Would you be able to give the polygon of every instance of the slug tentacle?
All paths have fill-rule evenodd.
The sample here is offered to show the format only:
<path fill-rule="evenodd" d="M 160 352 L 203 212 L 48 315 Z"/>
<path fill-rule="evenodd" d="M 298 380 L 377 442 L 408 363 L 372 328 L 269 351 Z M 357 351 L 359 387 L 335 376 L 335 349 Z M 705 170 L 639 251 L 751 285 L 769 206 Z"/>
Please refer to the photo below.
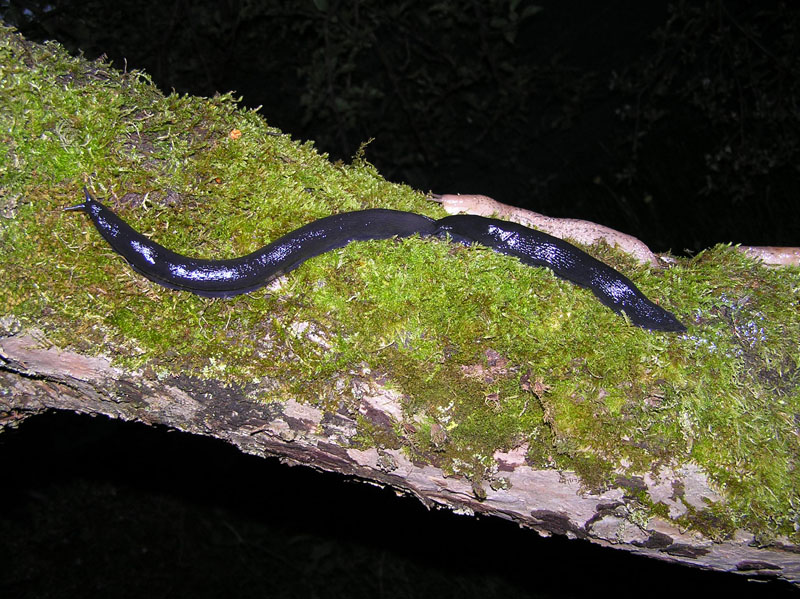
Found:
<path fill-rule="evenodd" d="M 85 201 L 63 210 L 80 210 L 87 213 L 102 236 L 136 271 L 165 287 L 189 291 L 202 296 L 229 297 L 259 289 L 275 278 L 296 268 L 308 259 L 357 241 L 376 240 L 417 235 L 442 237 L 467 245 L 477 243 L 518 258 L 525 264 L 550 268 L 558 276 L 591 290 L 603 304 L 620 314 L 624 312 L 634 325 L 653 330 L 679 332 L 687 330 L 673 315 L 646 298 L 627 277 L 565 241 L 515 223 L 471 215 L 448 216 L 437 221 L 415 213 L 384 209 L 373 209 L 337 214 L 317 220 L 285 235 L 251 254 L 234 259 L 214 260 L 186 257 L 161 246 L 133 229 L 113 212 L 91 196 L 84 187 Z"/>
<path fill-rule="evenodd" d="M 63 208 L 62 211 L 70 211 L 79 210 L 86 211 L 87 202 L 92 201 L 92 198 L 88 191 L 88 190 L 85 186 L 83 189 L 85 196 L 85 200 L 79 204 L 72 206 Z"/>

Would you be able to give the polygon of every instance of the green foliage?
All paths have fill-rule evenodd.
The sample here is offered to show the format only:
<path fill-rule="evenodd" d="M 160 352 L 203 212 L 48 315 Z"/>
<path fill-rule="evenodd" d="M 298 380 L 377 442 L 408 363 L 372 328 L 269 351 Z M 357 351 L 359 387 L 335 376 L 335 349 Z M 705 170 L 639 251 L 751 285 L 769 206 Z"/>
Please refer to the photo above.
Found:
<path fill-rule="evenodd" d="M 7 11 L 6 18 L 17 25 L 30 27 L 29 36 L 60 39 L 73 51 L 97 57 L 115 47 L 117 62 L 134 55 L 153 72 L 161 88 L 212 94 L 224 85 L 233 62 L 246 60 L 259 80 L 250 82 L 243 78 L 230 83 L 250 97 L 265 96 L 268 117 L 307 132 L 313 130 L 316 143 L 341 157 L 348 157 L 364 140 L 379 137 L 382 143 L 372 149 L 372 159 L 394 164 L 397 172 L 437 162 L 437 157 L 455 153 L 452 148 L 480 143 L 503 123 L 512 125 L 535 89 L 536 70 L 516 50 L 520 30 L 541 8 L 527 0 L 493 0 L 469 4 L 418 0 L 345 2 L 339 1 L 244 3 L 233 7 L 215 2 L 214 6 L 153 4 L 143 16 L 139 2 L 119 2 L 113 11 L 102 10 L 100 0 L 63 2 L 56 11 L 47 3 L 30 2 L 26 13 Z M 75 36 L 61 35 L 74 22 L 84 23 L 91 31 L 77 31 Z M 112 30 L 116 41 L 103 38 Z M 166 39 L 171 51 L 162 51 Z"/>

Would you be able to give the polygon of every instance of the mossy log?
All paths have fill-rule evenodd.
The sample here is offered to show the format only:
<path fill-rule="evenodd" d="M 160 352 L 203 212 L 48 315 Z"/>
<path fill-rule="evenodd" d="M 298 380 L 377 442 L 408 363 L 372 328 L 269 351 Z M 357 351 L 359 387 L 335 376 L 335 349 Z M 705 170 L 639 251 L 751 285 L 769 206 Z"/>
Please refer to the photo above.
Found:
<path fill-rule="evenodd" d="M 59 210 L 77 202 L 86 183 L 135 227 L 177 252 L 209 257 L 242 255 L 307 222 L 335 212 L 380 207 L 444 216 L 422 193 L 387 182 L 359 156 L 351 165 L 333 164 L 307 143 L 297 143 L 225 96 L 209 99 L 160 94 L 142 73 L 119 73 L 106 64 L 70 57 L 56 44 L 32 45 L 8 28 L 0 28 L 0 125 L 7 142 L 0 177 L 0 273 L 0 429 L 51 409 L 104 415 L 226 440 L 248 453 L 353 476 L 417 497 L 423 504 L 505 518 L 545 535 L 566 535 L 660 559 L 800 584 L 800 479 L 798 475 L 800 394 L 800 269 L 768 269 L 723 245 L 690 259 L 670 258 L 662 270 L 643 265 L 605 245 L 586 249 L 629 276 L 650 297 L 662 302 L 690 328 L 684 335 L 639 330 L 599 304 L 590 293 L 503 255 L 426 238 L 356 244 L 311 260 L 269 289 L 222 302 L 164 289 L 133 273 L 105 244 L 86 218 Z"/>
<path fill-rule="evenodd" d="M 410 459 L 400 449 L 358 449 L 356 418 L 363 416 L 380 426 L 393 421 L 400 409 L 396 394 L 367 377 L 353 381 L 351 392 L 361 396 L 360 415 L 346 410 L 329 412 L 293 401 L 254 403 L 241 388 L 179 376 L 166 377 L 116 368 L 105 358 L 64 351 L 52 345 L 40 331 L 22 333 L 0 340 L 2 395 L 0 401 L 3 427 L 17 426 L 22 420 L 55 409 L 145 423 L 228 441 L 249 454 L 278 457 L 284 463 L 349 475 L 412 495 L 430 507 L 443 507 L 467 514 L 479 513 L 509 519 L 542 535 L 564 535 L 660 559 L 753 576 L 782 578 L 797 583 L 800 579 L 798 547 L 776 543 L 763 546 L 744 530 L 723 541 L 712 540 L 695 530 L 682 530 L 668 520 L 656 517 L 642 523 L 634 521 L 638 494 L 645 492 L 679 509 L 703 510 L 707 502 L 720 500 L 700 470 L 690 464 L 664 473 L 657 481 L 650 477 L 621 478 L 601 491 L 586 490 L 573 472 L 531 468 L 525 462 L 525 450 L 495 454 L 505 488 L 473 482 L 426 463 Z"/>

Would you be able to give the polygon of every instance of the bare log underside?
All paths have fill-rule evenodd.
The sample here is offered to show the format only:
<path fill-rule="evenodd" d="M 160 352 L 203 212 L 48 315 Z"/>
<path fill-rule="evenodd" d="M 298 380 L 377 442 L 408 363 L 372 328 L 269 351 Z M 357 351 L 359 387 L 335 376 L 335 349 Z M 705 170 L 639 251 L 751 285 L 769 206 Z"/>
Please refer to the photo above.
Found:
<path fill-rule="evenodd" d="M 524 463 L 524 450 L 495 455 L 507 483 L 506 488 L 479 488 L 462 477 L 446 476 L 438 467 L 411 462 L 401 450 L 355 450 L 351 441 L 357 430 L 351 414 L 331 413 L 293 401 L 256 403 L 235 389 L 205 381 L 177 377 L 161 379 L 112 367 L 107 359 L 63 351 L 51 345 L 39 334 L 28 333 L 0 339 L 0 427 L 10 427 L 33 415 L 56 409 L 161 425 L 194 434 L 226 440 L 248 454 L 279 457 L 284 463 L 346 474 L 414 496 L 429 507 L 446 507 L 460 513 L 495 515 L 535 530 L 541 535 L 565 535 L 655 558 L 710 569 L 785 580 L 800 585 L 800 547 L 783 545 L 757 546 L 752 534 L 742 531 L 730 539 L 718 543 L 693 531 L 681 531 L 670 522 L 656 518 L 642 524 L 632 522 L 629 494 L 636 481 L 596 493 L 584 490 L 576 476 L 552 470 L 535 470 Z M 363 390 L 363 410 L 372 418 L 391 418 L 393 401 L 390 392 L 375 385 Z M 698 497 L 709 491 L 690 468 L 672 473 L 672 480 L 659 481 L 661 487 L 683 484 L 689 497 L 693 486 Z"/>

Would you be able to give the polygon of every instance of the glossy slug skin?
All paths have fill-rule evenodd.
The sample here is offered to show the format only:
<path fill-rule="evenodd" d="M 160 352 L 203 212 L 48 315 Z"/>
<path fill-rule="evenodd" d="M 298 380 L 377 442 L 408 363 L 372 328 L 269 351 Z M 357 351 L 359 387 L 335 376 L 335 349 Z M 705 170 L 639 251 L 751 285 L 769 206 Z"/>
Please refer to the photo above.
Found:
<path fill-rule="evenodd" d="M 525 264 L 548 267 L 558 276 L 591 290 L 602 303 L 617 313 L 625 313 L 633 324 L 646 329 L 673 332 L 684 332 L 686 328 L 675 316 L 652 302 L 626 277 L 614 269 L 565 241 L 513 222 L 468 215 L 456 215 L 443 218 L 437 221 L 439 235 L 447 234 L 454 240 L 467 245 L 476 243 L 487 246 L 498 252 L 516 257 Z"/>
<path fill-rule="evenodd" d="M 85 201 L 66 210 L 80 210 L 87 213 L 102 236 L 134 269 L 153 281 L 169 288 L 185 290 L 207 297 L 231 297 L 258 289 L 277 277 L 291 271 L 310 258 L 344 246 L 353 241 L 375 240 L 416 235 L 431 235 L 434 231 L 433 220 L 413 213 L 382 209 L 375 209 L 337 214 L 314 221 L 243 257 L 224 260 L 209 260 L 186 257 L 163 247 L 137 232 L 114 213 L 85 192 Z"/>
<path fill-rule="evenodd" d="M 243 257 L 225 260 L 209 260 L 190 258 L 171 251 L 140 234 L 85 191 L 85 199 L 81 204 L 65 209 L 86 211 L 100 233 L 117 253 L 123 256 L 134 269 L 153 281 L 169 288 L 185 290 L 207 297 L 229 297 L 255 290 L 277 277 L 294 269 L 310 258 L 344 246 L 351 242 L 413 236 L 436 236 L 469 245 L 479 243 L 501 253 L 517 257 L 525 264 L 550 268 L 560 277 L 590 289 L 602 303 L 618 313 L 624 312 L 634 325 L 651 330 L 681 332 L 687 330 L 672 314 L 648 300 L 627 277 L 565 241 L 515 223 L 471 215 L 448 216 L 437 221 L 414 213 L 384 209 L 374 209 L 337 214 L 314 221 Z"/>

